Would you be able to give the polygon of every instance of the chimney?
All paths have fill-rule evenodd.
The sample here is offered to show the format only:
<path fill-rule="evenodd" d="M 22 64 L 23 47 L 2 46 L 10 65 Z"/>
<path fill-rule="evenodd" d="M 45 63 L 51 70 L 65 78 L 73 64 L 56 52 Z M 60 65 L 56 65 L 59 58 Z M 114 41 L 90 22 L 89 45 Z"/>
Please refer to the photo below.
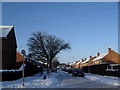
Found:
<path fill-rule="evenodd" d="M 112 51 L 111 50 L 111 48 L 108 48 L 108 52 Z"/>
<path fill-rule="evenodd" d="M 100 56 L 100 53 L 98 51 L 97 56 Z"/>
<path fill-rule="evenodd" d="M 90 56 L 90 60 L 92 57 L 93 56 Z"/>
<path fill-rule="evenodd" d="M 83 57 L 82 59 L 82 63 L 84 61 Z"/>

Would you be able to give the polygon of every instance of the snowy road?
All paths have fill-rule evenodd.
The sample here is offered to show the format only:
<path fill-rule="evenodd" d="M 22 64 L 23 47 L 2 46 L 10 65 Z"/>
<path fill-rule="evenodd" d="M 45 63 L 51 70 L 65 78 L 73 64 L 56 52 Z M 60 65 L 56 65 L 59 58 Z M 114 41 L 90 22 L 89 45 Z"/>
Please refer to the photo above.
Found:
<path fill-rule="evenodd" d="M 105 77 L 98 75 L 94 76 L 96 75 L 88 74 L 87 73 L 85 77 L 73 77 L 72 75 L 62 71 L 59 71 L 59 73 L 57 77 L 59 81 L 59 86 L 57 87 L 64 88 L 62 87 L 67 88 L 110 88 L 114 87 L 112 88 L 118 87 L 118 79 L 117 79 L 113 77 L 114 78 L 109 77 Z M 109 80 L 111 82 L 106 82 Z M 104 80 L 107 79 L 107 81 Z"/>
<path fill-rule="evenodd" d="M 72 77 L 72 75 L 65 72 L 61 70 L 58 70 L 58 73 L 51 73 L 51 77 L 43 80 L 43 76 L 41 76 L 38 74 L 35 75 L 30 77 L 26 77 L 25 80 L 25 86 L 24 88 L 118 88 L 118 79 L 117 77 L 113 77 L 103 76 L 92 74 L 86 74 L 86 76 L 84 77 Z M 11 81 L 2 82 L 2 87 L 5 88 L 23 88 L 22 84 L 22 79 L 17 79 L 19 80 Z"/>

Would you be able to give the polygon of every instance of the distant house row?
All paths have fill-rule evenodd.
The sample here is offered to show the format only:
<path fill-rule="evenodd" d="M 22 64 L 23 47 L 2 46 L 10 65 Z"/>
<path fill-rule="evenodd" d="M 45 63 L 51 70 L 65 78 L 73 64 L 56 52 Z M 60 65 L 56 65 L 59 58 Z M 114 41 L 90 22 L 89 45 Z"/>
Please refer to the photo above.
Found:
<path fill-rule="evenodd" d="M 69 64 L 70 66 L 78 68 L 82 68 L 83 66 L 87 66 L 91 65 L 100 64 L 106 63 L 113 64 L 120 64 L 120 55 L 116 52 L 110 48 L 107 49 L 109 50 L 105 53 L 100 54 L 98 51 L 97 56 L 90 56 L 87 60 L 86 58 L 84 59 L 72 62 Z"/>

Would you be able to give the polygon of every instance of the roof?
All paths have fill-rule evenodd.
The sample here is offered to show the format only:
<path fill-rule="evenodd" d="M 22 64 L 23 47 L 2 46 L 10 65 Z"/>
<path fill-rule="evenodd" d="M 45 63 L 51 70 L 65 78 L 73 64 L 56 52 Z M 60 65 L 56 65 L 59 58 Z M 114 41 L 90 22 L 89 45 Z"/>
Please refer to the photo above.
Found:
<path fill-rule="evenodd" d="M 72 62 L 68 65 L 72 65 L 76 63 L 76 61 Z"/>
<path fill-rule="evenodd" d="M 88 59 L 82 62 L 82 64 L 87 63 L 90 59 L 88 57 Z"/>
<path fill-rule="evenodd" d="M 105 57 L 108 53 L 108 52 L 102 54 L 101 55 L 91 61 L 96 61 L 101 59 Z"/>
<path fill-rule="evenodd" d="M 75 64 L 79 65 L 82 61 L 81 59 L 80 61 Z"/>
<path fill-rule="evenodd" d="M 47 63 L 43 63 L 42 61 L 35 60 L 34 58 L 30 58 L 30 60 L 31 60 L 38 63 L 47 65 Z"/>
<path fill-rule="evenodd" d="M 71 63 L 74 64 L 77 62 L 75 61 L 73 62 Z"/>
<path fill-rule="evenodd" d="M 7 36 L 13 27 L 14 26 L 0 26 L 0 37 L 7 37 Z"/>
<path fill-rule="evenodd" d="M 68 64 L 71 65 L 73 65 L 73 63 Z"/>
<path fill-rule="evenodd" d="M 16 61 L 25 61 L 25 59 L 22 54 L 21 54 L 18 52 L 16 52 Z"/>

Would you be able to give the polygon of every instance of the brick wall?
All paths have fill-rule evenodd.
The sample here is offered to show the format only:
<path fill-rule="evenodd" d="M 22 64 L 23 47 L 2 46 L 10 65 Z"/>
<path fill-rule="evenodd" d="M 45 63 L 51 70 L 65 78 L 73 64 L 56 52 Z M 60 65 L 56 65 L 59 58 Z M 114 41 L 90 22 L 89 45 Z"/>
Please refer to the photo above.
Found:
<path fill-rule="evenodd" d="M 110 61 L 117 64 L 120 64 L 120 55 L 116 52 L 112 50 L 111 50 L 108 55 L 105 56 L 103 62 Z"/>

